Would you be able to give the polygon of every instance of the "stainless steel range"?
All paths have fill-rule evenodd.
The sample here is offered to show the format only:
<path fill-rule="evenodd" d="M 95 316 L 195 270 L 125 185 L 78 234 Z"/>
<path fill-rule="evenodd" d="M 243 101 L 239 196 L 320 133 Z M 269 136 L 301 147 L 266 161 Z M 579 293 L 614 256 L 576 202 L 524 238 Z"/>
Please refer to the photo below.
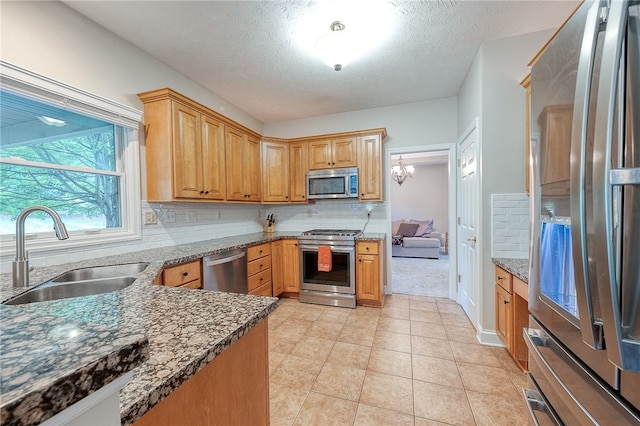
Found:
<path fill-rule="evenodd" d="M 301 280 L 299 302 L 354 308 L 356 304 L 355 277 L 355 239 L 361 234 L 361 230 L 318 229 L 302 232 L 299 238 Z M 318 251 L 321 246 L 329 246 L 331 253 L 331 269 L 327 271 L 318 270 Z"/>

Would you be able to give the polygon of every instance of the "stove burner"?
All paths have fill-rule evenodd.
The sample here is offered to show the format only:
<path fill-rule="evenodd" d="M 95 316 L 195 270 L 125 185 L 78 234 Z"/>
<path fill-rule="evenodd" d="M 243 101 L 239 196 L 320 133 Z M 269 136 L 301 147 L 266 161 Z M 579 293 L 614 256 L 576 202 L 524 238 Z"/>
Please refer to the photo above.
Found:
<path fill-rule="evenodd" d="M 351 230 L 329 229 L 315 229 L 303 232 L 302 233 L 303 236 L 338 236 L 353 237 L 357 236 L 361 234 L 361 230 Z"/>

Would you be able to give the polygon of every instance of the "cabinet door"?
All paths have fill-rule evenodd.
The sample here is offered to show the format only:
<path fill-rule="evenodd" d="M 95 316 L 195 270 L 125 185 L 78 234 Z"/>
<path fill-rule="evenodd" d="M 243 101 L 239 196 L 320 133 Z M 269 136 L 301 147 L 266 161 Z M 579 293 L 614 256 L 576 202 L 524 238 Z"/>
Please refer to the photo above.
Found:
<path fill-rule="evenodd" d="M 379 257 L 378 255 L 361 254 L 357 256 L 356 287 L 358 300 L 379 301 L 380 297 L 380 280 Z"/>
<path fill-rule="evenodd" d="M 246 136 L 238 130 L 227 126 L 225 138 L 225 148 L 227 174 L 226 178 L 227 182 L 227 200 L 246 201 L 243 175 L 248 172 L 247 168 L 243 163 L 243 156 L 244 144 Z"/>
<path fill-rule="evenodd" d="M 202 165 L 201 160 L 200 133 L 199 129 L 200 121 L 200 114 L 195 110 L 178 103 L 173 103 L 173 173 L 175 198 L 201 198 L 202 184 Z"/>
<path fill-rule="evenodd" d="M 263 201 L 268 202 L 289 202 L 289 144 L 286 142 L 270 142 L 262 141 L 262 172 L 263 194 Z"/>
<path fill-rule="evenodd" d="M 283 250 L 283 240 L 279 240 L 271 243 L 272 286 L 273 296 L 277 296 L 281 294 L 284 290 L 284 274 L 283 263 L 284 259 Z"/>
<path fill-rule="evenodd" d="M 247 196 L 245 201 L 258 202 L 262 201 L 261 200 L 260 149 L 260 140 L 252 136 L 248 136 L 245 140 L 244 155 L 243 160 L 245 184 L 244 183 Z"/>
<path fill-rule="evenodd" d="M 283 240 L 283 281 L 284 285 L 283 291 L 288 292 L 299 293 L 300 289 L 300 266 L 299 264 L 300 260 L 298 240 Z"/>
<path fill-rule="evenodd" d="M 382 168 L 381 139 L 380 135 L 371 135 L 358 138 L 358 177 L 359 197 L 360 201 L 382 201 Z"/>
<path fill-rule="evenodd" d="M 357 167 L 357 140 L 353 137 L 348 138 L 334 139 L 331 142 L 332 147 L 331 164 L 331 168 L 353 167 Z"/>
<path fill-rule="evenodd" d="M 331 140 L 321 140 L 319 141 L 312 141 L 308 142 L 308 157 L 309 161 L 308 166 L 309 170 L 326 169 L 331 167 L 332 158 L 331 153 Z"/>
<path fill-rule="evenodd" d="M 307 143 L 302 142 L 291 143 L 289 149 L 290 163 L 289 174 L 290 192 L 290 196 L 289 200 L 292 202 L 306 202 L 306 174 L 308 167 L 308 160 Z"/>
<path fill-rule="evenodd" d="M 571 133 L 572 119 L 572 105 L 556 105 L 545 107 L 542 113 L 541 127 L 543 136 L 541 143 L 541 154 L 542 158 L 541 171 L 541 185 L 564 181 L 568 181 L 570 176 L 570 166 L 569 162 L 570 158 Z"/>
<path fill-rule="evenodd" d="M 203 177 L 202 189 L 204 192 L 203 197 L 207 199 L 216 200 L 225 200 L 226 196 L 226 178 L 224 126 L 221 122 L 210 117 L 202 115 L 201 120 L 201 127 L 202 131 L 201 146 L 202 175 Z"/>
<path fill-rule="evenodd" d="M 496 283 L 495 290 L 496 320 L 496 332 L 510 353 L 513 353 L 513 341 L 512 343 L 513 326 L 512 305 L 511 301 L 512 295 L 510 294 L 503 288 Z"/>

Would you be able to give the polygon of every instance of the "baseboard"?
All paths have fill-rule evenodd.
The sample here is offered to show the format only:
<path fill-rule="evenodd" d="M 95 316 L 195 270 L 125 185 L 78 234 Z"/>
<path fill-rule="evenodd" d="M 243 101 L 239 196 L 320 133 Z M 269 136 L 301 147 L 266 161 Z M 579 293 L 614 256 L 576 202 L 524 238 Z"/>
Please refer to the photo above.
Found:
<path fill-rule="evenodd" d="M 490 346 L 501 347 L 505 347 L 497 334 L 495 330 L 477 329 L 477 338 L 479 342 L 484 345 Z"/>

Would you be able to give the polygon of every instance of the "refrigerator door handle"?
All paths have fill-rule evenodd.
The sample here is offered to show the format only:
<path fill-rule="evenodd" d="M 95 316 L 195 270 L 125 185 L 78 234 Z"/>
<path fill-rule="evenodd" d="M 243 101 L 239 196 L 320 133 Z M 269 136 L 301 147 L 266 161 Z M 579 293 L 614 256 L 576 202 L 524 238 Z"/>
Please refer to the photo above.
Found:
<path fill-rule="evenodd" d="M 637 279 L 631 273 L 624 277 L 620 270 L 621 254 L 615 247 L 620 246 L 621 236 L 614 231 L 624 229 L 618 222 L 620 217 L 621 185 L 635 184 L 638 176 L 638 169 L 613 169 L 614 136 L 618 125 L 617 136 L 623 138 L 626 130 L 624 126 L 625 103 L 625 69 L 624 50 L 626 46 L 630 61 L 638 61 L 640 42 L 638 32 L 639 21 L 637 9 L 629 22 L 634 28 L 635 35 L 625 42 L 625 37 L 631 2 L 626 1 L 611 1 L 602 57 L 602 65 L 599 86 L 597 113 L 595 123 L 595 139 L 593 159 L 594 213 L 594 227 L 603 231 L 597 237 L 597 256 L 599 260 L 597 271 L 602 319 L 606 341 L 607 356 L 612 363 L 625 370 L 640 372 L 640 341 L 628 335 L 629 325 L 636 321 L 639 299 L 636 295 L 622 300 L 621 294 L 625 287 L 639 291 Z M 630 62 L 629 78 L 638 78 L 638 64 Z M 623 318 L 623 308 L 627 316 Z M 632 306 L 623 306 L 625 302 Z M 632 125 L 639 126 L 637 121 Z M 630 102 L 638 102 L 632 98 Z"/>
<path fill-rule="evenodd" d="M 571 216 L 571 234 L 575 284 L 582 340 L 589 346 L 595 349 L 603 349 L 601 324 L 596 321 L 593 305 L 593 297 L 589 274 L 586 221 L 587 221 L 586 204 L 586 173 L 588 134 L 588 121 L 596 46 L 600 28 L 600 18 L 601 2 L 597 1 L 591 6 L 587 15 L 577 70 L 571 135 L 570 192 Z"/>

